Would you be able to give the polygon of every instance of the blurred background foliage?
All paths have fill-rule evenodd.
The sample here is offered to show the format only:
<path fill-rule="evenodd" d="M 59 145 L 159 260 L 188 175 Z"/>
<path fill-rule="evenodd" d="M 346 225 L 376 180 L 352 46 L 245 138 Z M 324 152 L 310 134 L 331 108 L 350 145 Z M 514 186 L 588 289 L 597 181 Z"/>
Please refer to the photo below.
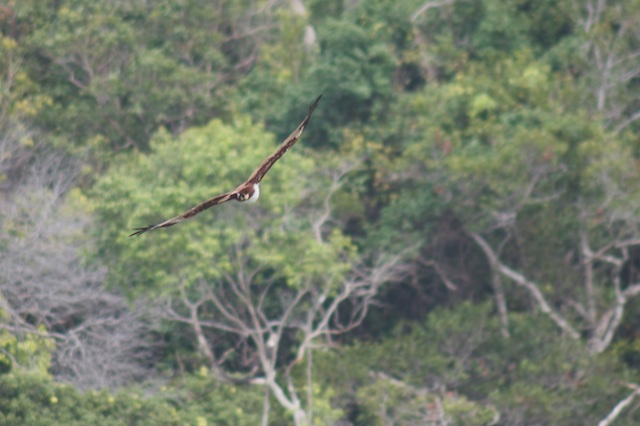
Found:
<path fill-rule="evenodd" d="M 117 0 L 6 0 L 0 8 L 0 425 L 33 425 L 218 425 L 269 424 L 438 425 L 639 424 L 640 304 L 640 2 L 635 0 L 445 0 L 441 1 L 347 0 Z M 258 205 L 224 204 L 181 225 L 129 239 L 130 229 L 168 219 L 203 200 L 235 188 L 298 125 L 310 103 L 322 93 L 322 99 L 299 143 L 279 161 L 264 180 Z"/>

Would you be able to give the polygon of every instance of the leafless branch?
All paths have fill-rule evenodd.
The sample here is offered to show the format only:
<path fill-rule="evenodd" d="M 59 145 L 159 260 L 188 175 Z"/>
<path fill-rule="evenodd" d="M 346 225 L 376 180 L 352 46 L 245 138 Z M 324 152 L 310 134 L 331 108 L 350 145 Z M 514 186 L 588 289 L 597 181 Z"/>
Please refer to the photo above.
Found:
<path fill-rule="evenodd" d="M 429 1 L 425 3 L 417 10 L 411 15 L 411 21 L 416 21 L 418 17 L 424 13 L 428 10 L 432 8 L 438 8 L 453 3 L 453 0 L 443 0 L 439 1 Z"/>
<path fill-rule="evenodd" d="M 630 386 L 633 390 L 627 397 L 619 401 L 609 414 L 602 420 L 598 424 L 598 426 L 608 426 L 612 424 L 619 416 L 624 409 L 631 404 L 634 400 L 640 393 L 640 387 L 634 384 Z"/>
<path fill-rule="evenodd" d="M 344 182 L 343 179 L 347 174 L 359 166 L 359 162 L 349 162 L 344 163 L 339 169 L 331 171 L 331 183 L 326 195 L 323 199 L 322 208 L 317 218 L 313 221 L 312 226 L 316 240 L 319 243 L 324 241 L 323 228 L 331 221 L 331 210 L 330 201 L 333 196 L 342 186 Z"/>
<path fill-rule="evenodd" d="M 527 279 L 521 274 L 513 270 L 501 262 L 485 239 L 475 233 L 470 234 L 483 251 L 491 264 L 495 265 L 499 273 L 503 274 L 528 291 L 537 303 L 541 310 L 550 317 L 550 319 L 571 337 L 578 340 L 580 336 L 576 329 L 569 324 L 560 314 L 553 310 L 540 290 L 537 284 Z"/>
<path fill-rule="evenodd" d="M 431 267 L 449 290 L 453 291 L 457 291 L 457 286 L 449 279 L 447 275 L 443 270 L 439 263 L 433 260 L 428 260 L 418 259 L 418 262 L 425 266 Z"/>
<path fill-rule="evenodd" d="M 584 49 L 586 59 L 592 64 L 591 73 L 593 92 L 595 99 L 595 110 L 604 115 L 605 119 L 613 126 L 615 132 L 619 132 L 638 119 L 638 113 L 633 114 L 629 118 L 625 112 L 636 103 L 638 99 L 628 87 L 628 83 L 640 74 L 637 58 L 640 54 L 640 50 L 634 49 L 640 38 L 638 32 L 633 30 L 638 27 L 638 21 L 626 14 L 626 8 L 618 5 L 609 4 L 604 0 L 591 0 L 583 3 L 575 3 L 576 11 L 581 9 L 584 4 L 584 12 L 578 21 L 582 26 L 587 37 Z M 614 32 L 610 31 L 603 32 L 597 30 L 603 25 L 618 30 Z"/>
<path fill-rule="evenodd" d="M 629 116 L 628 118 L 624 120 L 615 127 L 614 131 L 615 133 L 619 133 L 627 127 L 632 124 L 636 121 L 640 119 L 640 109 Z"/>

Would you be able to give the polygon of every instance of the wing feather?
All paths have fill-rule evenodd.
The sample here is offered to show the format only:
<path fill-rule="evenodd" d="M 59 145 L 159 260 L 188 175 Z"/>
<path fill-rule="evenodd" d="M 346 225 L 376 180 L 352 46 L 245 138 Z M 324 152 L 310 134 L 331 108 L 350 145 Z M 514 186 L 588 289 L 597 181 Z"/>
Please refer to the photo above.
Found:
<path fill-rule="evenodd" d="M 134 228 L 135 232 L 129 235 L 130 237 L 140 235 L 140 234 L 160 228 L 169 227 L 188 219 L 215 205 L 221 204 L 236 198 L 237 194 L 237 191 L 233 191 L 212 198 L 199 204 L 182 214 L 166 221 L 162 222 L 161 223 L 140 228 Z"/>
<path fill-rule="evenodd" d="M 300 137 L 307 125 L 314 110 L 318 104 L 322 96 L 321 94 L 310 107 L 306 116 L 299 126 L 286 138 L 276 151 L 264 160 L 252 174 L 247 181 L 247 183 L 260 183 L 262 179 L 273 165 L 277 161 L 284 155 L 284 153 L 294 145 Z"/>

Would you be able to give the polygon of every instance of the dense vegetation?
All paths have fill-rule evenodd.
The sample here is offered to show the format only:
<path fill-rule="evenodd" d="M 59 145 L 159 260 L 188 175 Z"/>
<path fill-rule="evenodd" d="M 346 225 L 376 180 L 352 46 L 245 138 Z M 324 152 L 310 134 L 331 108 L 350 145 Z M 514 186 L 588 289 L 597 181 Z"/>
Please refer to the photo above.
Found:
<path fill-rule="evenodd" d="M 118 0 L 9 0 L 0 4 L 0 419 L 1 425 L 334 425 L 577 425 L 640 424 L 640 34 L 640 2 L 633 0 L 407 0 Z M 129 239 L 130 229 L 163 220 L 240 183 L 301 121 L 309 104 L 324 94 L 302 139 L 265 177 L 257 205 L 224 204 L 180 225 Z"/>

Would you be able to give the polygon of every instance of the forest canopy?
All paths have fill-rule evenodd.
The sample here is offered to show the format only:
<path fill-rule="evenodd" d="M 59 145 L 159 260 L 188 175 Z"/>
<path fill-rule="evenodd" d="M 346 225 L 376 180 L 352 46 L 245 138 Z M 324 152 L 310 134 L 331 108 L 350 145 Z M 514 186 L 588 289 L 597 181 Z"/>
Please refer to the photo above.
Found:
<path fill-rule="evenodd" d="M 110 2 L 83 0 L 10 0 L 0 3 L 0 424 L 5 425 L 459 425 L 634 425 L 640 423 L 640 4 L 637 0 L 409 0 L 125 0 Z M 236 188 L 295 129 L 319 94 L 321 100 L 300 140 L 265 175 L 257 204 L 231 202 L 214 207 L 179 225 L 130 238 L 131 229 L 169 219 L 205 200 Z"/>

